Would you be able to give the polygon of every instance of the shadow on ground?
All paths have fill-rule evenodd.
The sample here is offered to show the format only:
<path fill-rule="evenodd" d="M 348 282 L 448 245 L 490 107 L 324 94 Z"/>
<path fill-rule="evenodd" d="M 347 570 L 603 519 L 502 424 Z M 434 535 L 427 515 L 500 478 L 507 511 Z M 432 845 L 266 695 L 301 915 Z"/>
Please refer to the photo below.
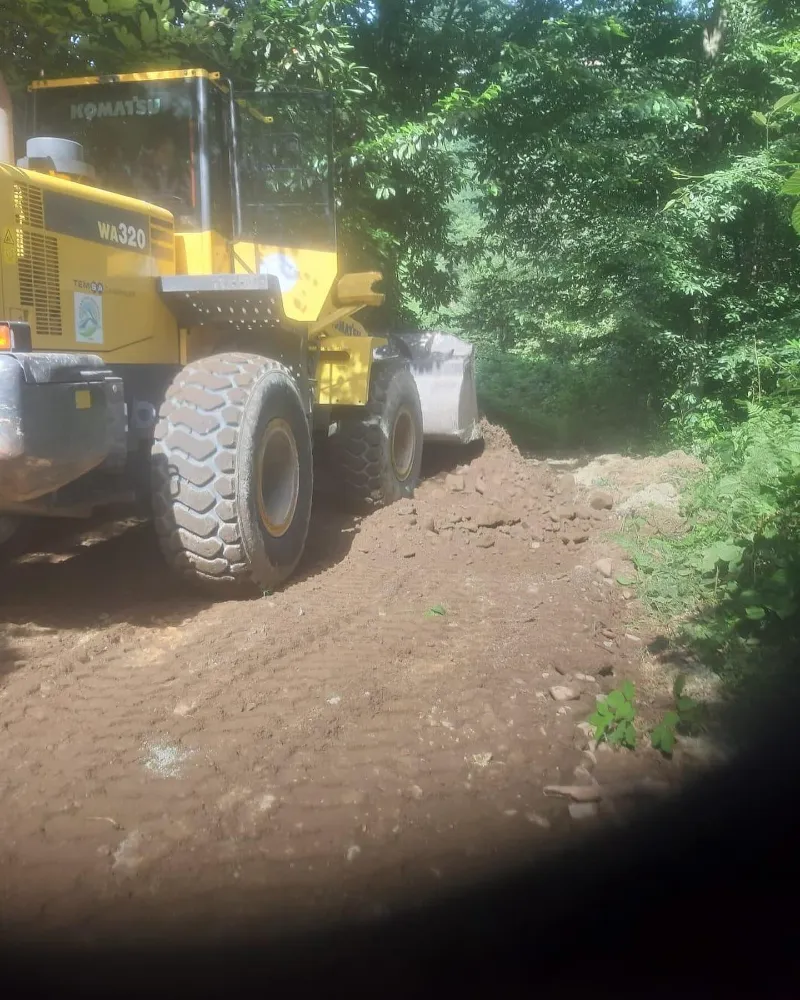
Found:
<path fill-rule="evenodd" d="M 140 626 L 159 626 L 167 616 L 174 621 L 187 621 L 219 600 L 194 590 L 167 570 L 150 523 L 139 518 L 115 519 L 98 515 L 90 521 L 51 520 L 38 522 L 26 553 L 6 564 L 0 580 L 0 673 L 14 662 L 13 639 L 34 627 L 57 630 L 94 628 L 112 622 L 126 622 Z M 286 588 L 328 571 L 348 556 L 361 518 L 345 512 L 321 495 L 314 502 L 308 539 L 302 561 Z M 465 448 L 436 446 L 426 449 L 423 473 L 425 478 L 439 477 L 480 452 L 481 444 Z"/>

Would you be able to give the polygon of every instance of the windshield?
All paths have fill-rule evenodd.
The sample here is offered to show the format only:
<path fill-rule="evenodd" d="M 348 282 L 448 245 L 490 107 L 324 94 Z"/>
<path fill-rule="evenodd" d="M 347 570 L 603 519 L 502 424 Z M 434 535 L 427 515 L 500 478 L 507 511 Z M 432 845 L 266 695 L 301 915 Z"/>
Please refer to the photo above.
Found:
<path fill-rule="evenodd" d="M 197 178 L 196 79 L 142 82 L 35 90 L 30 135 L 72 139 L 82 144 L 86 160 L 95 168 L 97 185 L 112 191 L 151 202 L 173 212 L 180 227 L 199 228 Z"/>

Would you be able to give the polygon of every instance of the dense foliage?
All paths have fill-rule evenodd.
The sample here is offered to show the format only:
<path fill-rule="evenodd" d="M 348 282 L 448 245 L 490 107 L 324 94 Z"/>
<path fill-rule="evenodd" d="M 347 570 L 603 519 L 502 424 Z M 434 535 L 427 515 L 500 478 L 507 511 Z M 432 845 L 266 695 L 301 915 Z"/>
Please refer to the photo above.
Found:
<path fill-rule="evenodd" d="M 709 470 L 692 499 L 696 529 L 683 540 L 649 540 L 638 555 L 651 605 L 668 616 L 697 612 L 689 640 L 729 658 L 795 626 L 800 594 L 798 387 L 800 380 L 800 180 L 800 11 L 791 0 L 229 0 L 7 0 L 0 31 L 4 70 L 18 90 L 34 76 L 124 70 L 149 65 L 199 65 L 222 70 L 243 87 L 327 87 L 337 102 L 336 145 L 345 266 L 383 268 L 389 301 L 376 322 L 436 322 L 478 342 L 482 402 L 538 448 L 621 449 L 675 442 L 705 457 Z"/>

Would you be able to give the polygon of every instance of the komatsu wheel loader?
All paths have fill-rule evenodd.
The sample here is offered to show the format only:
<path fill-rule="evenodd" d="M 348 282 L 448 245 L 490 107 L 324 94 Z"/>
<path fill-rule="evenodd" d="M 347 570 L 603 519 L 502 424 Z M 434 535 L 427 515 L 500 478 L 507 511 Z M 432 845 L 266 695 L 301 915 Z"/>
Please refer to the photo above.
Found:
<path fill-rule="evenodd" d="M 370 334 L 355 316 L 382 301 L 376 273 L 338 273 L 333 181 L 332 104 L 327 94 L 235 94 L 230 82 L 201 69 L 36 81 L 29 87 L 25 155 L 15 160 L 11 139 L 0 137 L 0 546 L 7 545 L 25 517 L 85 517 L 103 506 L 147 501 L 166 561 L 181 574 L 218 592 L 274 588 L 294 571 L 305 546 L 312 501 L 314 467 L 322 458 L 343 498 L 361 508 L 411 495 L 419 478 L 423 439 L 465 442 L 479 438 L 472 347 L 447 334 Z"/>

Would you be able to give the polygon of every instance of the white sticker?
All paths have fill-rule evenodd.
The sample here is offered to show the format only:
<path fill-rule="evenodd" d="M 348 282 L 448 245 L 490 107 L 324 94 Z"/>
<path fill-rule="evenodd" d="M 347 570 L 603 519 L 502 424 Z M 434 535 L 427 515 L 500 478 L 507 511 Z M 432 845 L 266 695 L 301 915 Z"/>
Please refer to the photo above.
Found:
<path fill-rule="evenodd" d="M 259 273 L 277 276 L 282 293 L 288 293 L 294 288 L 299 279 L 299 270 L 293 260 L 285 254 L 274 253 L 260 260 Z"/>
<path fill-rule="evenodd" d="M 74 296 L 75 316 L 75 334 L 77 343 L 96 344 L 103 344 L 104 340 L 103 325 L 102 297 L 99 295 L 75 292 Z"/>

